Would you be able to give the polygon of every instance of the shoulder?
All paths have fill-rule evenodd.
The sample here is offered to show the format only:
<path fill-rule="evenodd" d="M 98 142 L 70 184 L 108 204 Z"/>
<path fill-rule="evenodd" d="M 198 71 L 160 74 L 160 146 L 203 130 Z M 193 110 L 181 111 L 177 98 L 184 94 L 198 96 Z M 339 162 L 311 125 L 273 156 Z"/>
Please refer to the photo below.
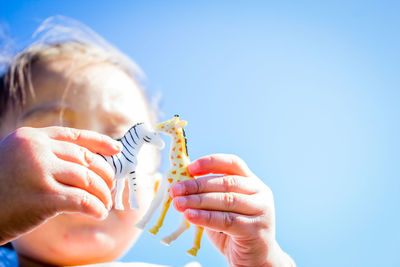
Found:
<path fill-rule="evenodd" d="M 85 267 L 169 267 L 165 265 L 160 265 L 147 263 L 139 262 L 132 262 L 128 263 L 122 262 L 114 262 L 110 263 L 106 263 L 91 265 L 85 265 Z M 191 262 L 187 264 L 183 267 L 201 267 L 201 265 L 197 262 Z"/>
<path fill-rule="evenodd" d="M 18 262 L 17 255 L 12 246 L 11 243 L 9 243 L 2 246 L 0 246 L 0 266 L 18 266 Z"/>

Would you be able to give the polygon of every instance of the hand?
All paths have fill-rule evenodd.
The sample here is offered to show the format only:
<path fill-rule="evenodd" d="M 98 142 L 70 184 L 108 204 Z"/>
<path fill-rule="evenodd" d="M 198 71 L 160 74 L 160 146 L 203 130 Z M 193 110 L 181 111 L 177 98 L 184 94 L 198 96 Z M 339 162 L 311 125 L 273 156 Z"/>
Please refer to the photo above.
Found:
<path fill-rule="evenodd" d="M 121 149 L 120 144 L 106 136 L 94 132 L 61 127 L 35 128 L 24 127 L 18 129 L 0 141 L 0 244 L 3 244 L 33 229 L 50 218 L 62 212 L 79 212 L 100 219 L 105 218 L 112 205 L 111 189 L 113 185 L 114 174 L 112 168 L 99 156 L 94 153 L 101 153 L 107 155 L 118 153 Z"/>
<path fill-rule="evenodd" d="M 220 174 L 224 176 L 207 176 L 174 184 L 171 188 L 170 193 L 173 198 L 174 207 L 179 211 L 183 212 L 188 221 L 194 224 L 204 226 L 211 241 L 226 258 L 230 266 L 294 266 L 294 262 L 280 248 L 275 239 L 275 217 L 273 196 L 271 190 L 257 177 L 252 173 L 244 162 L 238 156 L 218 154 L 200 158 L 187 167 L 192 176 L 202 176 L 210 174 Z"/>

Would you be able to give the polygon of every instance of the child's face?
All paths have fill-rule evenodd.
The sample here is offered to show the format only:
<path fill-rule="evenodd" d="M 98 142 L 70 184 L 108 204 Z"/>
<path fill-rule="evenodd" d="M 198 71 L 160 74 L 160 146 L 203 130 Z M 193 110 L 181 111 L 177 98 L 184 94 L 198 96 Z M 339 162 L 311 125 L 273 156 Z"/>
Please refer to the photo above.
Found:
<path fill-rule="evenodd" d="M 92 130 L 115 137 L 121 137 L 135 122 L 145 122 L 150 124 L 150 117 L 144 96 L 135 82 L 124 72 L 117 67 L 107 63 L 95 64 L 79 69 L 68 75 L 71 60 L 65 59 L 44 63 L 36 64 L 32 72 L 33 85 L 36 93 L 35 99 L 28 102 L 24 109 L 23 113 L 18 120 L 19 126 L 45 127 L 51 125 L 61 125 L 75 128 Z M 90 217 L 78 214 L 61 214 L 49 220 L 38 228 L 13 242 L 16 249 L 19 254 L 41 261 L 47 261 L 60 264 L 86 264 L 113 260 L 128 249 L 141 232 L 133 226 L 142 217 L 150 202 L 154 191 L 154 180 L 139 177 L 137 194 L 140 210 L 133 211 L 129 209 L 126 185 L 124 200 L 125 211 L 117 211 L 113 209 L 104 221 L 95 220 Z M 143 147 L 149 160 L 139 161 L 139 168 L 146 164 L 155 165 L 150 148 Z M 157 166 L 147 166 L 152 169 Z"/>

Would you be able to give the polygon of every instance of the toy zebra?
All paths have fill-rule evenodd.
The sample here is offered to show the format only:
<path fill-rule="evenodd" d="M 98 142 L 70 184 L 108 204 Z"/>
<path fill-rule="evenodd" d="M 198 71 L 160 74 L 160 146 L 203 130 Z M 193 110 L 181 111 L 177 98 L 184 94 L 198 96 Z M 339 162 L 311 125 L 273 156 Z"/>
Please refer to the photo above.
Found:
<path fill-rule="evenodd" d="M 158 207 L 162 202 L 160 214 L 156 223 L 149 231 L 151 233 L 156 235 L 163 223 L 166 214 L 169 208 L 172 199 L 168 192 L 171 185 L 177 182 L 191 179 L 195 179 L 195 177 L 191 176 L 187 170 L 187 167 L 190 162 L 187 150 L 187 144 L 184 129 L 187 123 L 185 120 L 179 120 L 179 116 L 175 115 L 172 119 L 156 125 L 156 130 L 169 135 L 172 137 L 170 156 L 170 168 L 162 182 L 156 196 L 153 200 L 148 211 L 146 213 L 142 219 L 136 226 L 141 229 L 144 229 Z M 190 225 L 186 218 L 182 215 L 179 227 L 172 233 L 161 240 L 162 243 L 168 245 L 179 237 L 182 233 L 188 229 Z M 192 248 L 187 251 L 188 255 L 195 256 L 200 248 L 201 239 L 204 228 L 196 225 L 195 230 L 195 234 Z"/>
<path fill-rule="evenodd" d="M 138 209 L 138 205 L 135 194 L 136 188 L 136 174 L 135 172 L 137 164 L 137 156 L 139 151 L 144 143 L 148 143 L 153 145 L 162 150 L 165 144 L 158 133 L 148 129 L 144 123 L 137 123 L 127 131 L 127 133 L 121 138 L 116 140 L 121 141 L 123 148 L 121 152 L 112 156 L 108 156 L 100 155 L 110 164 L 114 171 L 116 180 L 115 205 L 115 209 L 120 210 L 124 210 L 123 201 L 123 193 L 125 185 L 125 178 L 128 178 L 129 192 L 129 201 L 131 209 Z"/>

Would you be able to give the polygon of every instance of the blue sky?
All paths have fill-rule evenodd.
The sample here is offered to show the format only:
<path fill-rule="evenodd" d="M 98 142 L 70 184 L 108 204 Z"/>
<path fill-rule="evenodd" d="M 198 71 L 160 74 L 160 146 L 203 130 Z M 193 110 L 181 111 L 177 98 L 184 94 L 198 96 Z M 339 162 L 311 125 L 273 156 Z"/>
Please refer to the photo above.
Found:
<path fill-rule="evenodd" d="M 82 21 L 134 59 L 147 75 L 146 87 L 150 92 L 162 94 L 162 109 L 166 119 L 176 113 L 189 122 L 187 129 L 189 151 L 192 159 L 212 153 L 234 153 L 243 158 L 249 166 L 274 192 L 277 221 L 277 239 L 283 249 L 293 256 L 299 266 L 400 266 L 400 218 L 399 214 L 400 192 L 400 129 L 399 125 L 400 105 L 400 32 L 399 1 L 276 1 L 155 1 L 5 1 L 1 0 L 0 22 L 17 44 L 25 42 L 42 20 L 52 15 L 60 14 Z M 159 244 L 159 239 L 144 233 L 136 245 L 122 260 L 127 261 L 142 261 L 179 266 L 192 260 L 183 254 L 191 242 L 193 232 L 188 232 L 169 248 Z M 205 238 L 197 260 L 205 266 L 226 266 L 224 259 Z M 179 223 L 171 213 L 161 234 L 167 233 Z"/>

